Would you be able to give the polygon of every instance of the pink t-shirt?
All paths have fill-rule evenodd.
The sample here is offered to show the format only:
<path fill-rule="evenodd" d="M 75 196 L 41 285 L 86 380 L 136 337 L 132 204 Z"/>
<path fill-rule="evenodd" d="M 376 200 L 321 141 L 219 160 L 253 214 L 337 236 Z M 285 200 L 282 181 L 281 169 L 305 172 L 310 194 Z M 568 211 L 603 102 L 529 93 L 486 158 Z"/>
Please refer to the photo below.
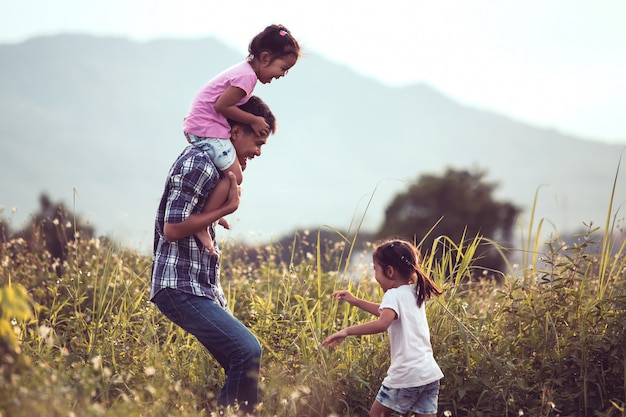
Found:
<path fill-rule="evenodd" d="M 196 95 L 191 104 L 189 112 L 184 119 L 183 126 L 185 132 L 201 137 L 206 137 L 230 139 L 230 126 L 226 118 L 215 109 L 215 104 L 217 100 L 225 91 L 230 86 L 238 87 L 246 93 L 246 96 L 239 101 L 237 105 L 243 104 L 247 102 L 252 94 L 257 81 L 257 77 L 254 71 L 248 62 L 244 61 L 223 71 L 207 83 Z"/>

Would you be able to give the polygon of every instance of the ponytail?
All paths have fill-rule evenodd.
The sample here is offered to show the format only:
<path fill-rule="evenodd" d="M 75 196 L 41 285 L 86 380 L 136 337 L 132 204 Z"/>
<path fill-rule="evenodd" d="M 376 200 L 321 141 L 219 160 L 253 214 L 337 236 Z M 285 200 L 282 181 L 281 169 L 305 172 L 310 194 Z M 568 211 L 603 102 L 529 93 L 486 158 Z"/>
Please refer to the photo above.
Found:
<path fill-rule="evenodd" d="M 415 271 L 417 275 L 416 290 L 415 288 L 416 293 L 417 303 L 418 307 L 421 307 L 424 301 L 431 298 L 433 296 L 438 296 L 442 294 L 442 290 L 436 285 L 434 281 L 421 270 L 421 268 L 416 268 Z"/>

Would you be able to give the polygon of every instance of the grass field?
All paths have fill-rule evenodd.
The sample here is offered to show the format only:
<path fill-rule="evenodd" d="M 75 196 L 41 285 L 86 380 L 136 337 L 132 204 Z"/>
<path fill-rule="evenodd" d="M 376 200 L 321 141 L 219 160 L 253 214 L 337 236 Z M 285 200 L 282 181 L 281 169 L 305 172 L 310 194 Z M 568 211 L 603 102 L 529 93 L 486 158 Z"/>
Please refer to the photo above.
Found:
<path fill-rule="evenodd" d="M 540 235 L 542 224 L 529 225 L 515 264 L 498 280 L 469 280 L 480 238 L 468 236 L 462 243 L 440 238 L 432 248 L 423 248 L 425 268 L 446 291 L 427 306 L 435 355 L 444 372 L 439 405 L 439 416 L 623 416 L 626 396 L 626 259 L 621 227 L 608 221 L 604 229 L 589 228 L 574 245 L 564 246 L 557 236 L 546 245 L 529 236 Z M 0 416 L 215 416 L 215 397 L 225 376 L 199 343 L 166 320 L 148 300 L 151 258 L 101 240 L 77 240 L 68 244 L 62 264 L 18 238 L 0 245 Z M 357 261 L 353 239 L 338 235 L 337 241 L 323 242 L 317 232 L 297 233 L 288 249 L 276 244 L 243 251 L 233 242 L 223 244 L 222 281 L 232 310 L 259 338 L 263 347 L 260 416 L 366 416 L 388 366 L 388 341 L 386 335 L 351 337 L 334 350 L 321 349 L 320 341 L 339 327 L 372 319 L 358 310 L 329 297 L 334 289 L 347 287 L 359 296 L 375 300 L 382 298 L 367 257 Z"/>

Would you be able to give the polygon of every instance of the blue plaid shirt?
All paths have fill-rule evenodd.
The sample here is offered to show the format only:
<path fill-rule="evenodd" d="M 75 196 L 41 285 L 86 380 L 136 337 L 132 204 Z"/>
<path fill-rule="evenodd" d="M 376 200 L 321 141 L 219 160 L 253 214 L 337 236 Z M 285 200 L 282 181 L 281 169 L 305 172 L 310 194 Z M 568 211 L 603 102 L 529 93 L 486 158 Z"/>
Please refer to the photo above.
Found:
<path fill-rule="evenodd" d="M 183 292 L 212 299 L 226 309 L 226 300 L 220 284 L 219 256 L 211 256 L 207 249 L 192 235 L 173 242 L 168 242 L 163 233 L 165 223 L 179 223 L 188 218 L 190 214 L 197 214 L 201 212 L 210 194 L 220 179 L 220 174 L 205 152 L 193 146 L 188 146 L 173 164 L 167 178 L 163 195 L 158 209 L 155 226 L 152 275 L 150 300 L 163 288 L 173 288 Z M 208 230 L 214 241 L 215 250 L 220 251 L 216 241 L 214 224 Z"/>

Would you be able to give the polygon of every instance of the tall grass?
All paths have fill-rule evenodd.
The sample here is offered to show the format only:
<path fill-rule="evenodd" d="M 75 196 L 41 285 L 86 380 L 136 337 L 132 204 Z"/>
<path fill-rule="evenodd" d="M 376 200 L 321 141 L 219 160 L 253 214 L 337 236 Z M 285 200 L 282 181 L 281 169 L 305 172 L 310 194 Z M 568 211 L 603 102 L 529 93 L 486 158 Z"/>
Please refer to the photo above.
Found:
<path fill-rule="evenodd" d="M 589 226 L 574 245 L 565 247 L 557 237 L 544 246 L 526 236 L 526 261 L 519 267 L 512 265 L 500 281 L 472 280 L 477 247 L 485 242 L 480 236 L 465 236 L 459 243 L 442 236 L 429 248 L 423 248 L 425 269 L 444 290 L 444 295 L 426 304 L 435 355 L 444 372 L 440 398 L 440 415 L 467 416 L 623 416 L 626 392 L 625 356 L 626 344 L 626 259 L 623 243 L 607 244 L 619 234 L 614 221 L 606 232 Z M 23 240 L 16 239 L 0 245 L 0 416 L 215 416 L 216 397 L 225 376 L 199 343 L 165 319 L 148 300 L 150 258 L 99 240 L 69 242 L 67 259 L 59 270 L 47 253 L 32 253 Z M 291 260 L 283 261 L 279 244 L 259 245 L 251 255 L 241 254 L 235 241 L 224 243 L 222 272 L 229 303 L 238 318 L 253 330 L 263 345 L 260 416 L 365 416 L 388 367 L 388 342 L 385 334 L 349 338 L 334 350 L 320 348 L 320 341 L 340 327 L 373 319 L 365 313 L 329 297 L 337 288 L 348 288 L 358 296 L 380 301 L 382 294 L 374 280 L 368 258 L 363 268 L 353 268 L 355 252 L 372 247 L 355 248 L 356 237 L 338 234 L 336 242 L 323 242 L 319 233 L 298 232 L 290 245 Z"/>

